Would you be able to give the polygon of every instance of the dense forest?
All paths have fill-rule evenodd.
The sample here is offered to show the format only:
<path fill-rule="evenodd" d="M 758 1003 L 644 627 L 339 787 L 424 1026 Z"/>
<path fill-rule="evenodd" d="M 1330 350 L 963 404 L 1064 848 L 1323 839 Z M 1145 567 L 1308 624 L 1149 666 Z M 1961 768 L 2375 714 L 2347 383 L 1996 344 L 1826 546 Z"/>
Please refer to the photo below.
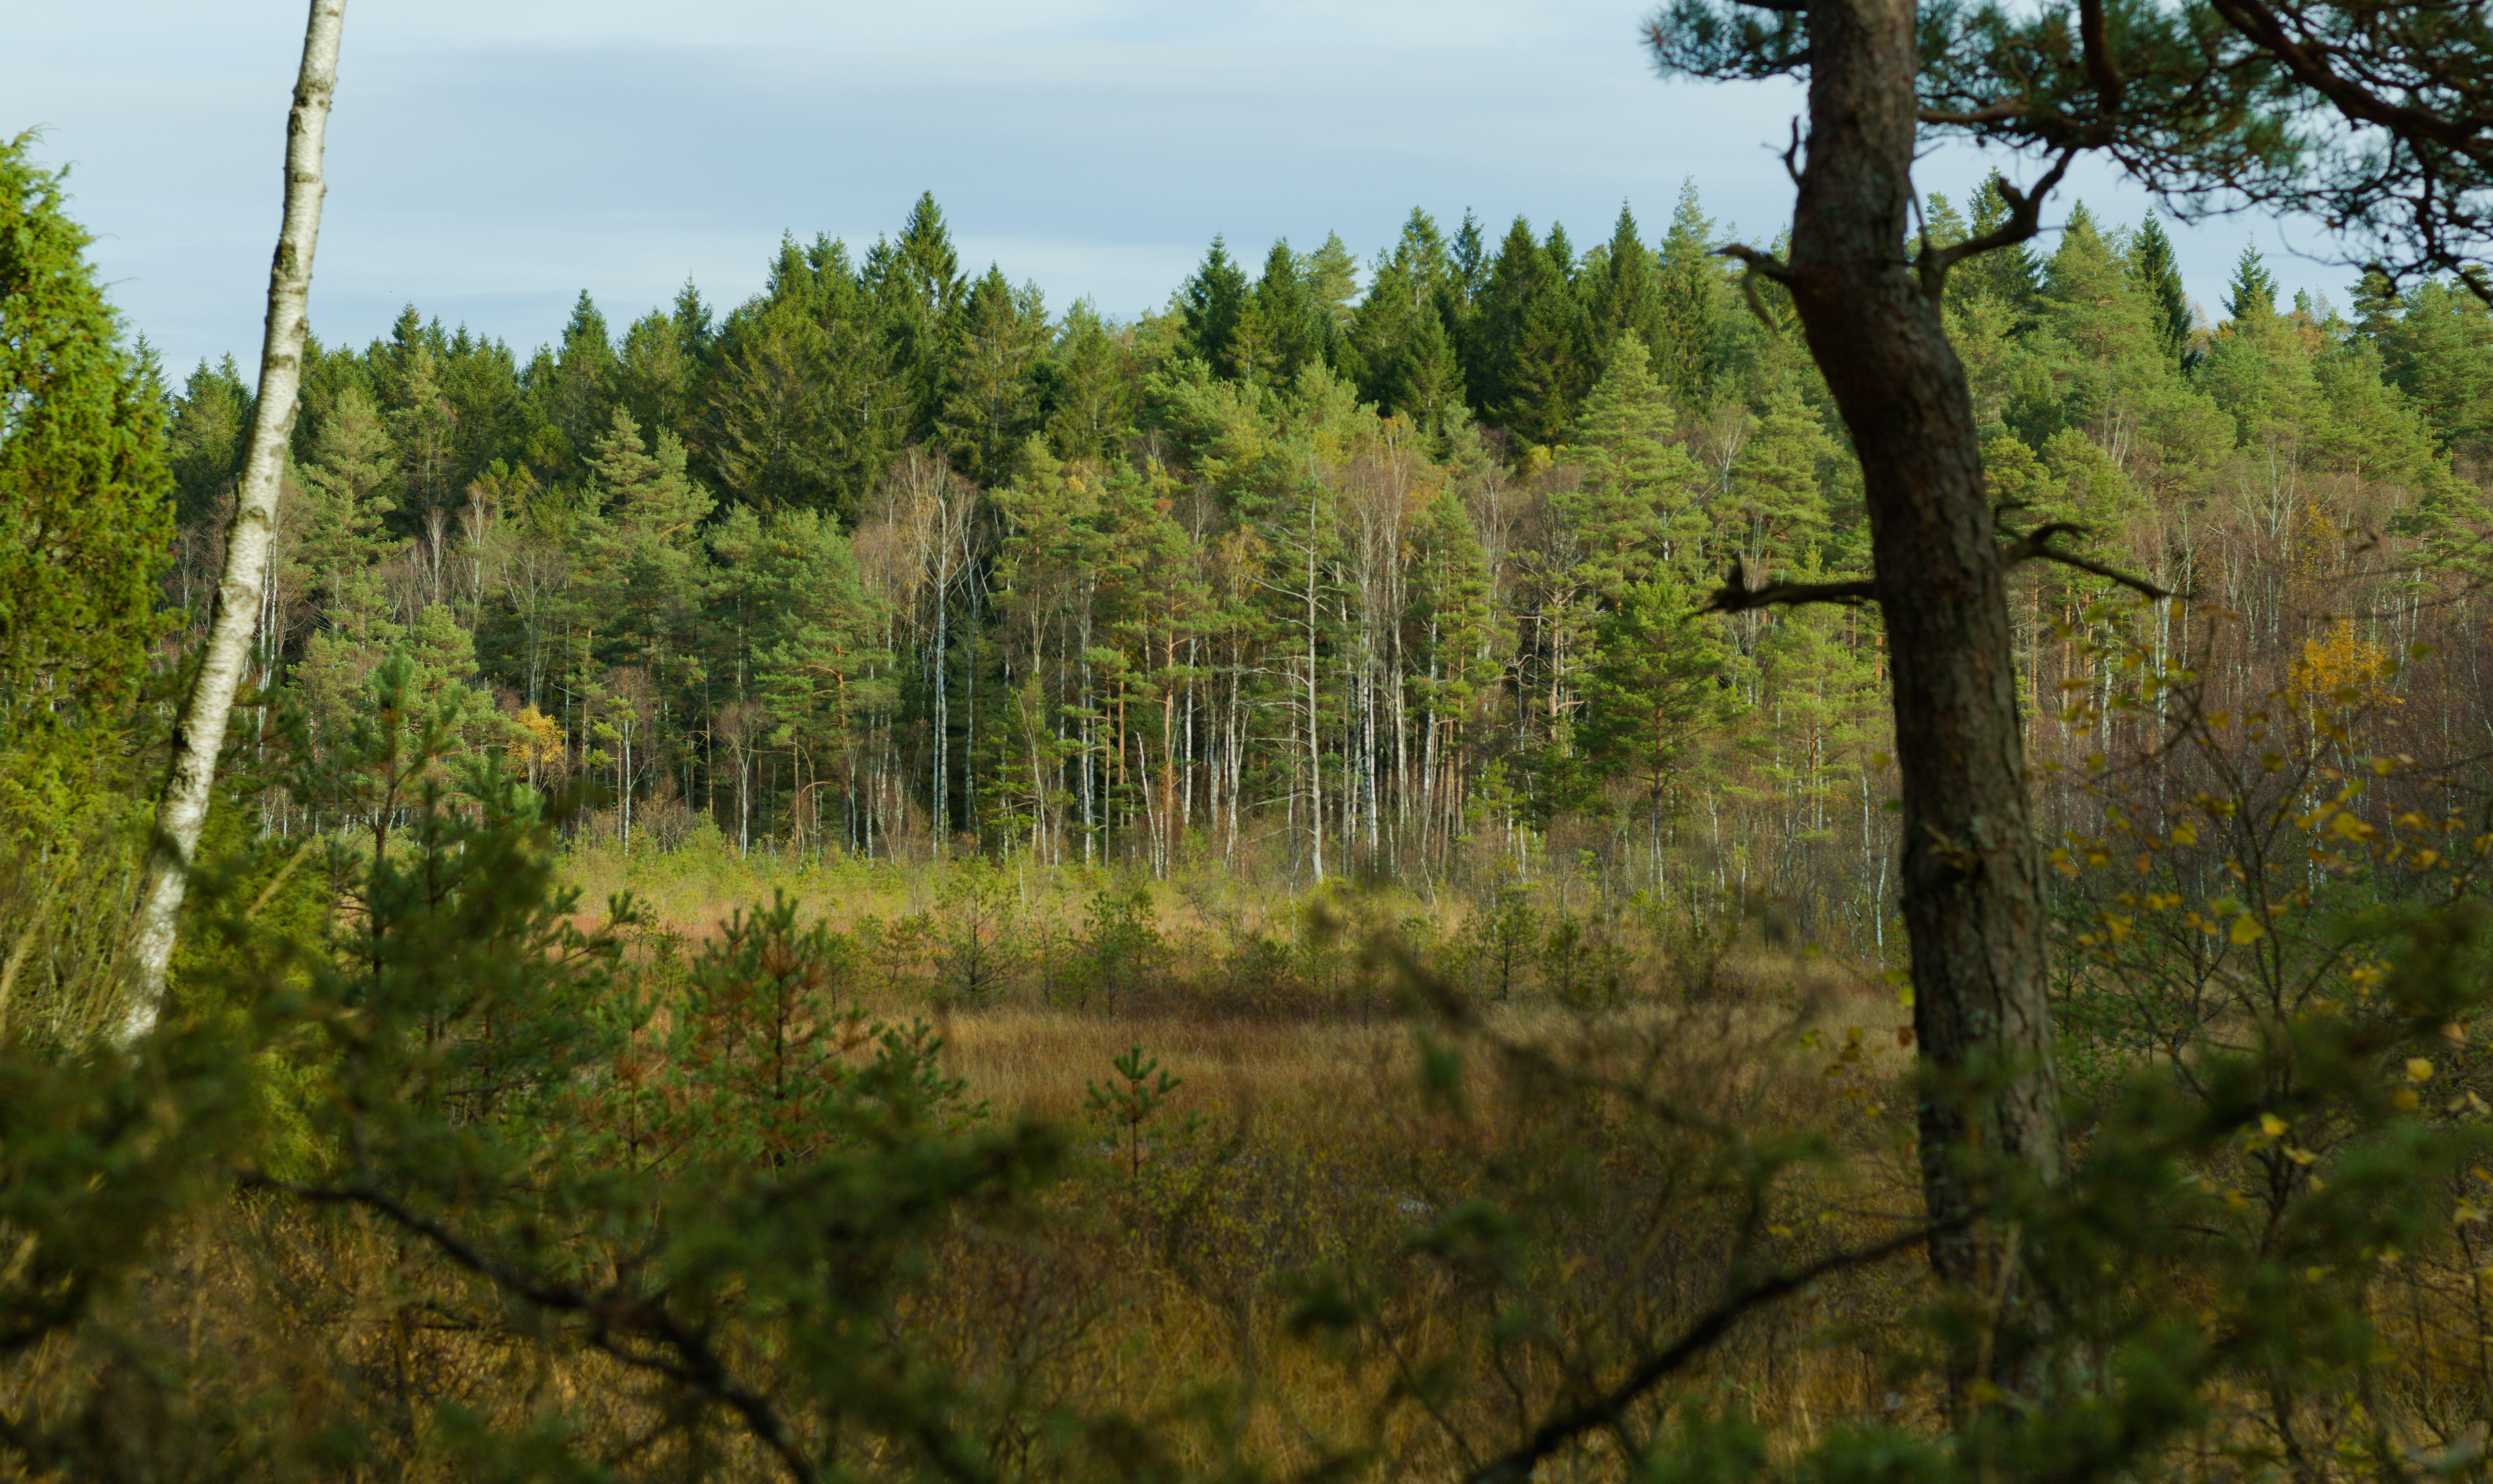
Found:
<path fill-rule="evenodd" d="M 532 782 L 584 781 L 603 806 L 573 825 L 641 851 L 713 826 L 737 849 L 895 857 L 1027 851 L 1036 861 L 1171 864 L 1215 856 L 1288 874 L 1529 880 L 1550 855 L 1702 920 L 1744 893 L 1771 893 L 1829 943 L 1868 951 L 1889 938 L 1892 776 L 1876 610 L 1803 608 L 1691 618 L 1723 578 L 1838 580 L 1868 564 L 1857 467 L 1778 288 L 1729 263 L 1692 187 L 1655 242 L 1624 207 L 1608 239 L 1580 251 L 1562 227 L 1445 229 L 1423 211 L 1365 268 L 1337 237 L 1308 254 L 1276 242 L 1252 272 L 1217 239 L 1164 311 L 1126 324 L 962 264 L 931 197 L 859 257 L 838 241 L 784 242 L 762 293 L 719 317 L 693 287 L 617 334 L 585 292 L 557 342 L 526 356 L 407 311 L 362 350 L 313 345 L 261 620 L 252 744 L 264 756 L 290 712 L 315 753 L 384 653 L 417 655 L 431 684 L 470 693 L 469 745 L 505 751 Z M 2184 657 L 2221 696 L 2264 694 L 2329 644 L 2349 665 L 2434 647 L 2409 750 L 2454 758 L 2484 722 L 2463 596 L 2493 439 L 2493 316 L 2449 283 L 2359 283 L 2347 314 L 2276 289 L 2248 249 L 2211 313 L 2186 294 L 2162 227 L 2105 224 L 2077 206 L 2049 257 L 2020 247 L 1972 260 L 1950 279 L 1943 313 L 1974 383 L 1991 480 L 2012 526 L 2077 525 L 2093 555 L 2188 599 L 2141 607 L 2118 583 L 2062 564 L 2022 579 L 2020 643 L 2035 770 L 2076 777 L 2143 738 L 2107 708 L 2101 645 L 2134 635 L 2158 670 Z M 251 395 L 232 361 L 192 373 L 169 411 L 180 530 L 166 601 L 203 617 Z M 1926 201 L 1935 241 L 1989 231 L 2009 210 L 1995 179 L 1965 202 Z M 258 806 L 271 833 L 317 829 L 345 803 L 269 789 Z"/>
<path fill-rule="evenodd" d="M 1726 243 L 1691 191 L 1655 243 L 1624 208 L 1607 243 L 1414 216 L 1374 259 L 1275 243 L 1257 271 L 1217 240 L 1163 311 L 1125 324 L 963 266 L 931 197 L 868 250 L 786 241 L 760 295 L 719 317 L 693 288 L 617 334 L 585 294 L 558 341 L 526 357 L 406 310 L 387 339 L 297 356 L 342 3 L 313 0 L 260 380 L 204 364 L 176 392 L 106 300 L 57 175 L 0 144 L 0 1480 L 2355 1480 L 2486 1476 L 2493 924 L 2481 606 L 2493 443 L 2493 289 L 2472 279 L 2363 276 L 2348 312 L 2278 292 L 2253 251 L 2203 311 L 2161 226 L 2069 213 L 2048 257 L 2031 251 L 2042 183 L 1915 201 L 1926 242 L 1842 210 L 1843 93 L 1820 88 L 1788 255 Z M 2127 87 L 2093 28 L 2095 107 Z M 1830 73 L 1859 37 L 1828 23 L 1809 43 Z"/>

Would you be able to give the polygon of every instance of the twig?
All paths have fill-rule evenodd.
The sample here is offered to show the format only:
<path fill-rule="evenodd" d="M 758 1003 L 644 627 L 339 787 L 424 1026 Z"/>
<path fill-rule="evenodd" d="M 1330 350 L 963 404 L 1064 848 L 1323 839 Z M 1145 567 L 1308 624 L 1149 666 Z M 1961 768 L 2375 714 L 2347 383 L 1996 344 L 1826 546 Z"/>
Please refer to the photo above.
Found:
<path fill-rule="evenodd" d="M 588 1292 L 568 1285 L 543 1281 L 493 1258 L 437 1223 L 370 1186 L 328 1188 L 299 1186 L 253 1170 L 239 1176 L 241 1188 L 273 1191 L 315 1203 L 361 1205 L 424 1238 L 455 1265 L 539 1308 L 585 1316 L 592 1325 L 590 1341 L 599 1349 L 629 1365 L 659 1372 L 699 1388 L 739 1414 L 756 1437 L 772 1450 L 796 1484 L 814 1484 L 817 1471 L 767 1401 L 736 1381 L 710 1348 L 656 1300 L 635 1294 Z M 634 1339 L 652 1341 L 676 1353 L 674 1359 L 638 1350 L 622 1342 Z"/>
<path fill-rule="evenodd" d="M 1526 1441 L 1469 1475 L 1474 1484 L 1525 1484 L 1537 1465 L 1584 1433 L 1621 1424 L 1628 1408 L 1660 1382 L 1696 1361 L 1750 1311 L 1789 1295 L 1833 1273 L 1875 1263 L 1919 1245 L 1965 1221 L 1961 1219 L 1918 1227 L 1868 1247 L 1831 1254 L 1802 1267 L 1769 1277 L 1733 1293 L 1687 1328 L 1672 1344 L 1639 1361 L 1620 1381 L 1601 1397 L 1543 1421 Z"/>

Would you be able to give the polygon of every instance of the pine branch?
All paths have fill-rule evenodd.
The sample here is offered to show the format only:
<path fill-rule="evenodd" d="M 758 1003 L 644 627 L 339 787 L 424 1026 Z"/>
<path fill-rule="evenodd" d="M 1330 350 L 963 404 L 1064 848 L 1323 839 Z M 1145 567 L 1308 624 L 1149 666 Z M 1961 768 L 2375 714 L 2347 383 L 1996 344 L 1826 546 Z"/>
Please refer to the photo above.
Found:
<path fill-rule="evenodd" d="M 1772 606 L 1794 606 L 1816 603 L 1829 603 L 1853 606 L 1876 599 L 1876 583 L 1865 579 L 1832 583 L 1777 582 L 1752 588 L 1746 581 L 1744 563 L 1735 559 L 1724 587 L 1711 593 L 1697 614 L 1728 614 Z"/>
<path fill-rule="evenodd" d="M 2110 580 L 2130 589 L 2156 602 L 2175 596 L 2173 592 L 2126 571 L 2053 545 L 2057 536 L 2088 534 L 2087 528 L 2069 522 L 2049 522 L 2008 543 L 2003 550 L 2003 565 L 2013 566 L 2036 560 L 2053 561 Z"/>

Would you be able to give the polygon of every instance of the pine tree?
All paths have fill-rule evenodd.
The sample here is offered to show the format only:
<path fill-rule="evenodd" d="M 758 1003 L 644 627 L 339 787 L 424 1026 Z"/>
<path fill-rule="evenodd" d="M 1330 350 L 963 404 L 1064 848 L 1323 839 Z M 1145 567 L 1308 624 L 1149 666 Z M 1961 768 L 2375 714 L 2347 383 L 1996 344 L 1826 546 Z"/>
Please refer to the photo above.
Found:
<path fill-rule="evenodd" d="M 1614 607 L 1631 588 L 1649 582 L 1657 566 L 1672 560 L 1690 560 L 1691 515 L 1706 477 L 1674 437 L 1676 417 L 1667 390 L 1652 377 L 1641 341 L 1630 336 L 1621 341 L 1609 368 L 1588 399 L 1566 452 L 1582 466 L 1577 488 L 1552 498 L 1552 508 L 1573 530 L 1580 553 L 1581 581 L 1607 607 Z"/>
<path fill-rule="evenodd" d="M 2425 281 L 2413 286 L 2400 302 L 2404 311 L 2378 336 L 2388 379 L 2420 407 L 2439 439 L 2448 447 L 2478 447 L 2493 437 L 2493 317 L 2468 289 L 2446 281 Z"/>
<path fill-rule="evenodd" d="M 1336 232 L 1329 232 L 1324 243 L 1307 257 L 1305 274 L 1312 299 L 1337 332 L 1347 329 L 1354 302 L 1359 296 L 1357 260 Z"/>
<path fill-rule="evenodd" d="M 2005 418 L 2025 441 L 2039 448 L 2063 427 L 2075 427 L 2110 442 L 2142 426 L 2163 431 L 2193 395 L 2180 377 L 2181 360 L 2171 350 L 2169 308 L 2105 237 L 2082 204 L 2073 208 L 2057 249 L 2047 263 L 2032 314 L 2032 326 L 2020 348 L 2023 386 Z"/>
<path fill-rule="evenodd" d="M 820 511 L 797 509 L 762 514 L 741 505 L 731 511 L 705 538 L 717 574 L 706 594 L 712 682 L 733 701 L 765 708 L 773 727 L 786 727 L 790 743 L 815 757 L 835 756 L 867 711 L 889 704 L 890 656 L 880 650 L 881 619 L 860 581 L 851 548 L 833 519 Z M 766 729 L 750 712 L 736 719 L 724 770 L 735 773 L 739 836 L 748 835 L 753 812 L 752 755 Z"/>
<path fill-rule="evenodd" d="M 1721 513 L 1729 519 L 1733 542 L 1756 580 L 1788 566 L 1824 532 L 1828 517 L 1821 471 L 1840 451 L 1817 410 L 1804 400 L 1796 378 L 1782 381 L 1769 392 L 1756 432 L 1732 473 L 1730 508 Z"/>
<path fill-rule="evenodd" d="M 2396 284 L 2378 267 L 2364 269 L 2354 292 L 2355 334 L 2384 349 L 2394 335 L 2403 304 Z"/>

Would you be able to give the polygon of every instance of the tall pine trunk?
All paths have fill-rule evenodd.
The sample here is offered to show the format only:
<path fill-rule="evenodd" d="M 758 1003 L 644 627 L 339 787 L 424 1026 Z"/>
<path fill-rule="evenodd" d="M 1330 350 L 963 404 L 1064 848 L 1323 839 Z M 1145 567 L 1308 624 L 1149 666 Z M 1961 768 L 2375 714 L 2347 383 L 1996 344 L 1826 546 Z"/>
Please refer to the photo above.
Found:
<path fill-rule="evenodd" d="M 1896 751 L 1902 773 L 1902 905 L 1909 938 L 1920 1054 L 1938 1075 L 1982 1070 L 1980 1097 L 1925 1099 L 1918 1111 L 1922 1172 L 1930 1216 L 1961 1223 L 1983 1197 L 1965 1176 L 1976 1157 L 2048 1180 L 2060 1168 L 2061 1137 L 2047 1002 L 2042 860 L 2028 817 L 2003 557 L 1982 469 L 1966 374 L 1900 245 L 1907 240 L 1917 117 L 1915 11 L 1911 0 L 1815 0 L 1810 9 L 1809 156 L 1799 183 L 1787 281 L 1808 341 L 1853 439 L 1863 472 L 1881 611 L 1892 654 Z M 1935 1238 L 1930 1257 L 1938 1275 L 1959 1291 L 2012 1310 L 2020 1301 L 2013 1234 L 1974 1221 Z M 2013 1390 L 2027 1378 L 1996 1375 Z"/>

